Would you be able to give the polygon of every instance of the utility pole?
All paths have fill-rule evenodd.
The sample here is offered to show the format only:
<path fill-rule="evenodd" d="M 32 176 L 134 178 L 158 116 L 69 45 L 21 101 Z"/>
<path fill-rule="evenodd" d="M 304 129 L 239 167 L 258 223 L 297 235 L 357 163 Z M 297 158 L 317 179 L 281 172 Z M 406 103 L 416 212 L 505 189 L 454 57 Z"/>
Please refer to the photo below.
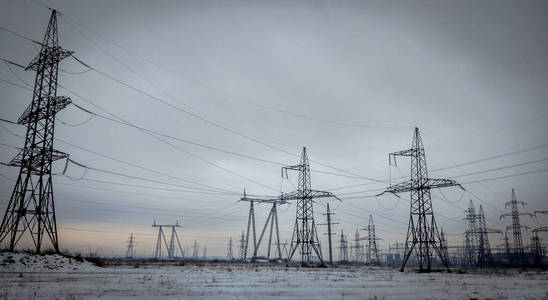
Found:
<path fill-rule="evenodd" d="M 232 237 L 230 237 L 229 240 L 227 256 L 228 261 L 229 260 L 233 260 L 233 248 Z"/>
<path fill-rule="evenodd" d="M 325 224 L 319 224 L 322 225 L 327 225 L 328 232 L 327 233 L 328 238 L 329 254 L 329 264 L 331 265 L 333 264 L 332 257 L 332 236 L 336 233 L 332 232 L 332 225 L 335 225 L 340 223 L 334 222 L 333 223 L 330 217 L 336 213 L 331 213 L 329 203 L 327 203 L 327 209 L 326 214 L 322 214 L 327 216 L 327 223 Z"/>
<path fill-rule="evenodd" d="M 527 264 L 527 260 L 523 244 L 521 229 L 527 229 L 530 227 L 520 224 L 520 215 L 528 215 L 532 217 L 534 216 L 530 213 L 525 213 L 519 212 L 519 205 L 525 208 L 526 202 L 518 201 L 514 190 L 512 187 L 511 201 L 505 203 L 505 208 L 511 207 L 511 212 L 505 213 L 500 216 L 500 219 L 510 216 L 512 219 L 512 225 L 507 227 L 507 229 L 511 228 L 513 236 L 513 244 L 512 259 L 511 264 L 518 266 L 523 266 Z"/>
<path fill-rule="evenodd" d="M 69 97 L 57 96 L 59 62 L 74 53 L 60 48 L 58 40 L 57 19 L 58 11 L 52 10 L 47 29 L 38 55 L 24 70 L 36 71 L 32 102 L 19 118 L 17 123 L 27 127 L 24 148 L 6 165 L 19 167 L 19 173 L 3 218 L 0 228 L 0 243 L 7 239 L 10 251 L 14 250 L 16 245 L 27 232 L 34 245 L 35 253 L 41 253 L 44 236 L 48 239 L 55 251 L 59 253 L 59 245 L 53 192 L 52 175 L 52 163 L 57 160 L 67 158 L 68 154 L 53 149 L 55 116 L 60 111 L 72 102 Z"/>
<path fill-rule="evenodd" d="M 392 153 L 389 154 L 389 165 L 394 158 L 394 165 L 397 165 L 396 160 L 396 156 L 406 156 L 411 157 L 411 180 L 393 185 L 389 186 L 381 195 L 385 193 L 390 193 L 394 194 L 406 192 L 410 192 L 410 215 L 403 262 L 400 271 L 403 271 L 406 264 L 413 251 L 416 253 L 419 265 L 419 272 L 431 272 L 431 258 L 435 251 L 438 256 L 449 273 L 450 271 L 447 259 L 439 247 L 440 237 L 434 216 L 434 212 L 431 199 L 431 189 L 445 187 L 460 186 L 456 181 L 447 179 L 436 179 L 428 177 L 425 152 L 420 133 L 418 128 L 415 128 L 412 146 L 410 149 Z"/>
<path fill-rule="evenodd" d="M 127 240 L 128 246 L 126 254 L 126 258 L 134 258 L 135 256 L 135 249 L 134 251 L 135 244 L 135 240 L 133 234 L 134 233 L 131 233 L 128 242 Z"/>
<path fill-rule="evenodd" d="M 297 249 L 300 249 L 301 259 L 301 265 L 305 266 L 312 263 L 314 253 L 321 264 L 323 259 L 319 240 L 314 219 L 313 206 L 314 199 L 329 197 L 338 199 L 335 195 L 329 192 L 323 191 L 312 190 L 311 186 L 310 167 L 306 147 L 303 148 L 299 165 L 282 167 L 282 177 L 285 171 L 286 179 L 287 177 L 287 170 L 293 170 L 298 172 L 298 188 L 295 192 L 285 193 L 280 196 L 280 200 L 297 200 L 295 223 L 291 243 L 288 260 L 291 260 Z"/>

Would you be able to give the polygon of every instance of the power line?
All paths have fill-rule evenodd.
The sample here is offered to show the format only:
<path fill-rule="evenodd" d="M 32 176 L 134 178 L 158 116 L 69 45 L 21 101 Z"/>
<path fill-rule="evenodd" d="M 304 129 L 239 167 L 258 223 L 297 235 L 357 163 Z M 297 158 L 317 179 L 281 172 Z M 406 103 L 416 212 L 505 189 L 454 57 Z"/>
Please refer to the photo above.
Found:
<path fill-rule="evenodd" d="M 93 34 L 122 50 L 158 68 L 168 72 L 178 77 L 201 87 L 218 93 L 230 99 L 237 100 L 244 103 L 250 104 L 263 109 L 294 117 L 312 121 L 335 125 L 342 126 L 363 128 L 386 129 L 394 129 L 409 128 L 407 127 L 381 126 L 368 125 L 344 122 L 323 119 L 289 111 L 266 105 L 238 96 L 197 80 L 192 78 L 187 75 L 182 75 L 167 68 L 143 56 L 138 54 L 124 46 L 105 37 L 97 32 L 69 17 L 65 15 L 63 15 L 65 21 L 77 31 L 85 38 L 112 58 L 119 63 L 129 69 L 129 67 L 116 58 L 105 49 L 101 47 L 88 36 L 76 27 L 76 25 Z"/>

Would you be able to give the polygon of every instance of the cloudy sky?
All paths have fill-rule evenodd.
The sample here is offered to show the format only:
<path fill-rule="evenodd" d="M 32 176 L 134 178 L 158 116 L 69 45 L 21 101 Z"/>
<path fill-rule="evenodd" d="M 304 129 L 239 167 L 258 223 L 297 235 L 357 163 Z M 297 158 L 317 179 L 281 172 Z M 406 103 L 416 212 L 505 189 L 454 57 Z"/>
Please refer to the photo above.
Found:
<path fill-rule="evenodd" d="M 455 246 L 462 243 L 464 209 L 472 198 L 476 207 L 483 204 L 489 227 L 504 230 L 510 220 L 498 220 L 513 186 L 519 199 L 528 203 L 526 211 L 547 210 L 548 181 L 548 4 L 544 1 L 121 1 L 2 1 L 0 25 L 28 38 L 41 41 L 51 12 L 38 3 L 59 9 L 59 44 L 95 70 L 91 70 L 69 57 L 60 63 L 59 94 L 71 97 L 74 103 L 102 116 L 93 116 L 71 105 L 57 115 L 55 147 L 89 169 L 70 163 L 65 174 L 54 176 L 57 215 L 62 249 L 122 255 L 129 232 L 136 234 L 138 255 L 152 255 L 155 239 L 154 221 L 168 225 L 178 221 L 184 249 L 195 241 L 208 248 L 208 255 L 225 256 L 229 237 L 238 240 L 247 222 L 248 204 L 237 202 L 243 189 L 255 195 L 275 195 L 293 190 L 298 181 L 295 173 L 282 180 L 280 166 L 297 164 L 302 146 L 307 146 L 311 161 L 313 189 L 333 191 L 344 201 L 329 201 L 338 223 L 335 228 L 353 237 L 355 230 L 364 228 L 372 213 L 382 248 L 405 238 L 410 195 L 373 197 L 389 184 L 409 178 L 409 162 L 402 158 L 394 168 L 388 165 L 388 153 L 409 148 L 414 125 L 421 129 L 431 177 L 456 179 L 468 190 L 453 188 L 432 192 L 437 221 Z M 0 118 L 15 121 L 31 101 L 31 91 L 1 81 Z M 25 65 L 37 55 L 37 48 L 30 42 L 1 29 L 0 57 Z M 23 144 L 24 127 L 3 122 L 0 131 L 0 161 L 9 162 Z M 0 78 L 25 87 L 33 84 L 34 74 L 2 63 Z M 18 169 L 0 165 L 1 209 L 6 208 Z M 295 202 L 279 209 L 281 241 L 290 240 L 295 214 Z M 317 223 L 325 223 L 325 199 L 314 206 Z M 260 204 L 256 209 L 258 228 L 264 223 L 269 207 Z M 536 219 L 524 218 L 525 223 L 535 228 L 548 222 L 547 216 Z M 64 161 L 55 164 L 55 173 L 63 171 Z M 491 236 L 493 247 L 500 242 L 500 236 Z"/>

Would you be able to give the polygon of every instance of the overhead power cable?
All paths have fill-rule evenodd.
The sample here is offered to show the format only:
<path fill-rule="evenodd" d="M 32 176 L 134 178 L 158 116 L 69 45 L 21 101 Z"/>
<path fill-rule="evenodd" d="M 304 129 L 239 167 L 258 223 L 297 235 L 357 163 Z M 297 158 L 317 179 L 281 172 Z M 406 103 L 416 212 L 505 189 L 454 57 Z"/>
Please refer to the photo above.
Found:
<path fill-rule="evenodd" d="M 223 90 L 195 79 L 187 75 L 183 75 L 153 61 L 123 46 L 118 43 L 107 38 L 95 31 L 66 15 L 62 15 L 62 19 L 65 21 L 85 38 L 97 47 L 103 50 L 108 55 L 115 60 L 121 63 L 118 59 L 101 47 L 87 35 L 77 28 L 77 26 L 95 35 L 103 40 L 128 53 L 156 67 L 184 80 L 206 89 L 213 91 L 229 99 L 235 100 L 258 107 L 262 109 L 267 110 L 286 115 L 311 121 L 341 126 L 362 128 L 385 129 L 398 129 L 407 128 L 409 127 L 397 126 L 386 126 L 370 125 L 353 123 L 330 120 L 315 117 L 293 112 L 270 106 L 254 101 L 248 99 Z"/>

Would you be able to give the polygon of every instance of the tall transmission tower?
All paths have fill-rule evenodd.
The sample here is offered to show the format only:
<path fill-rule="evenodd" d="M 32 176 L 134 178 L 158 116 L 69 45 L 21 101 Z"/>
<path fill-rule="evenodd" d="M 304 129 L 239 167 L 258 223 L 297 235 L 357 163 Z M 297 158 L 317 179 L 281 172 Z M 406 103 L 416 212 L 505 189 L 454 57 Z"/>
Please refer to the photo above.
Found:
<path fill-rule="evenodd" d="M 158 228 L 158 232 L 154 257 L 157 259 L 164 257 L 162 253 L 163 249 L 162 245 L 164 245 L 168 255 L 168 259 L 173 259 L 177 257 L 176 254 L 177 249 L 179 249 L 181 256 L 184 257 L 184 253 L 182 248 L 180 242 L 176 229 L 182 227 L 178 223 L 171 225 L 163 225 L 157 224 L 154 220 L 153 228 Z M 170 228 L 171 232 L 169 241 L 165 238 L 164 228 Z"/>
<path fill-rule="evenodd" d="M 348 254 L 347 239 L 342 229 L 341 232 L 339 243 L 339 254 L 338 258 L 339 262 L 348 262 Z"/>
<path fill-rule="evenodd" d="M 500 216 L 501 219 L 505 217 L 512 217 L 512 225 L 507 227 L 507 229 L 512 229 L 513 241 L 513 246 L 511 258 L 511 264 L 518 266 L 522 266 L 527 264 L 527 260 L 523 244 L 521 229 L 526 229 L 530 228 L 520 223 L 520 215 L 528 215 L 532 217 L 534 216 L 530 213 L 519 212 L 519 205 L 525 208 L 526 202 L 518 201 L 514 190 L 512 187 L 511 200 L 505 204 L 505 208 L 511 207 L 511 212 L 505 213 Z"/>
<path fill-rule="evenodd" d="M 482 205 L 480 204 L 479 208 L 478 219 L 478 233 L 479 237 L 478 244 L 478 250 L 477 267 L 495 267 L 495 264 L 488 237 L 488 233 L 498 233 L 502 234 L 501 230 L 492 229 L 488 229 L 486 225 L 486 221 Z"/>
<path fill-rule="evenodd" d="M 233 258 L 233 244 L 232 237 L 230 237 L 229 240 L 227 254 L 227 259 L 229 260 L 233 260 L 234 256 Z"/>
<path fill-rule="evenodd" d="M 332 229 L 332 226 L 340 223 L 335 222 L 332 222 L 331 216 L 335 214 L 331 212 L 330 209 L 329 203 L 327 203 L 326 214 L 322 214 L 327 216 L 327 223 L 325 224 L 319 224 L 322 225 L 327 225 L 328 232 L 327 233 L 328 238 L 329 256 L 329 264 L 333 265 L 332 254 L 332 236 L 335 234 Z"/>
<path fill-rule="evenodd" d="M 203 254 L 202 259 L 205 260 L 206 260 L 207 256 L 207 248 L 205 245 L 203 248 Z"/>
<path fill-rule="evenodd" d="M 375 232 L 375 227 L 372 215 L 369 215 L 369 221 L 367 229 L 368 233 L 368 246 L 367 257 L 368 263 L 377 264 L 381 263 L 380 262 L 379 256 L 377 248 L 377 244 L 376 242 L 377 238 Z"/>
<path fill-rule="evenodd" d="M 135 239 L 133 235 L 133 233 L 131 233 L 128 242 L 127 240 L 128 247 L 126 253 L 126 258 L 134 258 L 135 256 Z"/>
<path fill-rule="evenodd" d="M 467 265 L 472 266 L 476 266 L 477 262 L 478 254 L 478 244 L 479 240 L 478 235 L 477 217 L 475 208 L 473 204 L 472 200 L 470 200 L 468 209 L 465 212 L 465 220 L 468 225 L 468 227 L 465 233 L 465 247 L 466 259 Z"/>
<path fill-rule="evenodd" d="M 394 165 L 397 165 L 396 160 L 396 156 L 406 156 L 411 157 L 411 180 L 390 186 L 381 194 L 388 193 L 398 194 L 396 193 L 410 192 L 410 215 L 403 262 L 402 263 L 401 272 L 403 270 L 414 249 L 417 256 L 419 267 L 419 272 L 430 272 L 433 252 L 437 254 L 445 268 L 449 271 L 448 261 L 445 255 L 439 247 L 440 237 L 434 216 L 431 198 L 431 189 L 445 187 L 460 186 L 456 181 L 447 179 L 436 179 L 428 177 L 425 152 L 418 128 L 415 128 L 412 145 L 410 149 L 392 153 L 389 154 L 389 165 L 394 158 Z"/>
<path fill-rule="evenodd" d="M 31 70 L 36 72 L 32 102 L 18 119 L 18 124 L 26 125 L 27 128 L 24 147 L 7 165 L 20 167 L 18 176 L 0 227 L 0 244 L 8 237 L 9 250 L 13 251 L 16 245 L 28 231 L 33 242 L 37 253 L 41 253 L 44 235 L 50 241 L 55 251 L 59 253 L 59 247 L 52 182 L 52 162 L 69 156 L 67 154 L 53 149 L 55 116 L 61 110 L 72 102 L 68 97 L 57 96 L 58 76 L 58 66 L 60 61 L 74 53 L 63 49 L 59 46 L 57 24 L 57 10 L 52 10 L 47 29 L 38 55 L 24 70 Z"/>
<path fill-rule="evenodd" d="M 323 259 L 319 240 L 314 219 L 313 206 L 314 199 L 321 198 L 330 197 L 338 199 L 334 194 L 324 191 L 312 190 L 311 186 L 310 167 L 306 147 L 303 148 L 299 165 L 282 167 L 282 177 L 284 170 L 287 178 L 287 170 L 293 170 L 298 172 L 298 187 L 297 191 L 282 194 L 280 197 L 281 200 L 297 200 L 295 223 L 291 243 L 288 260 L 291 260 L 297 249 L 300 249 L 301 259 L 301 265 L 309 265 L 313 260 L 314 253 L 320 263 L 323 263 Z"/>
<path fill-rule="evenodd" d="M 445 236 L 443 228 L 442 226 L 440 229 L 440 247 L 442 251 L 447 259 L 449 266 L 451 263 L 451 262 L 448 251 L 448 243 L 445 237 Z"/>

